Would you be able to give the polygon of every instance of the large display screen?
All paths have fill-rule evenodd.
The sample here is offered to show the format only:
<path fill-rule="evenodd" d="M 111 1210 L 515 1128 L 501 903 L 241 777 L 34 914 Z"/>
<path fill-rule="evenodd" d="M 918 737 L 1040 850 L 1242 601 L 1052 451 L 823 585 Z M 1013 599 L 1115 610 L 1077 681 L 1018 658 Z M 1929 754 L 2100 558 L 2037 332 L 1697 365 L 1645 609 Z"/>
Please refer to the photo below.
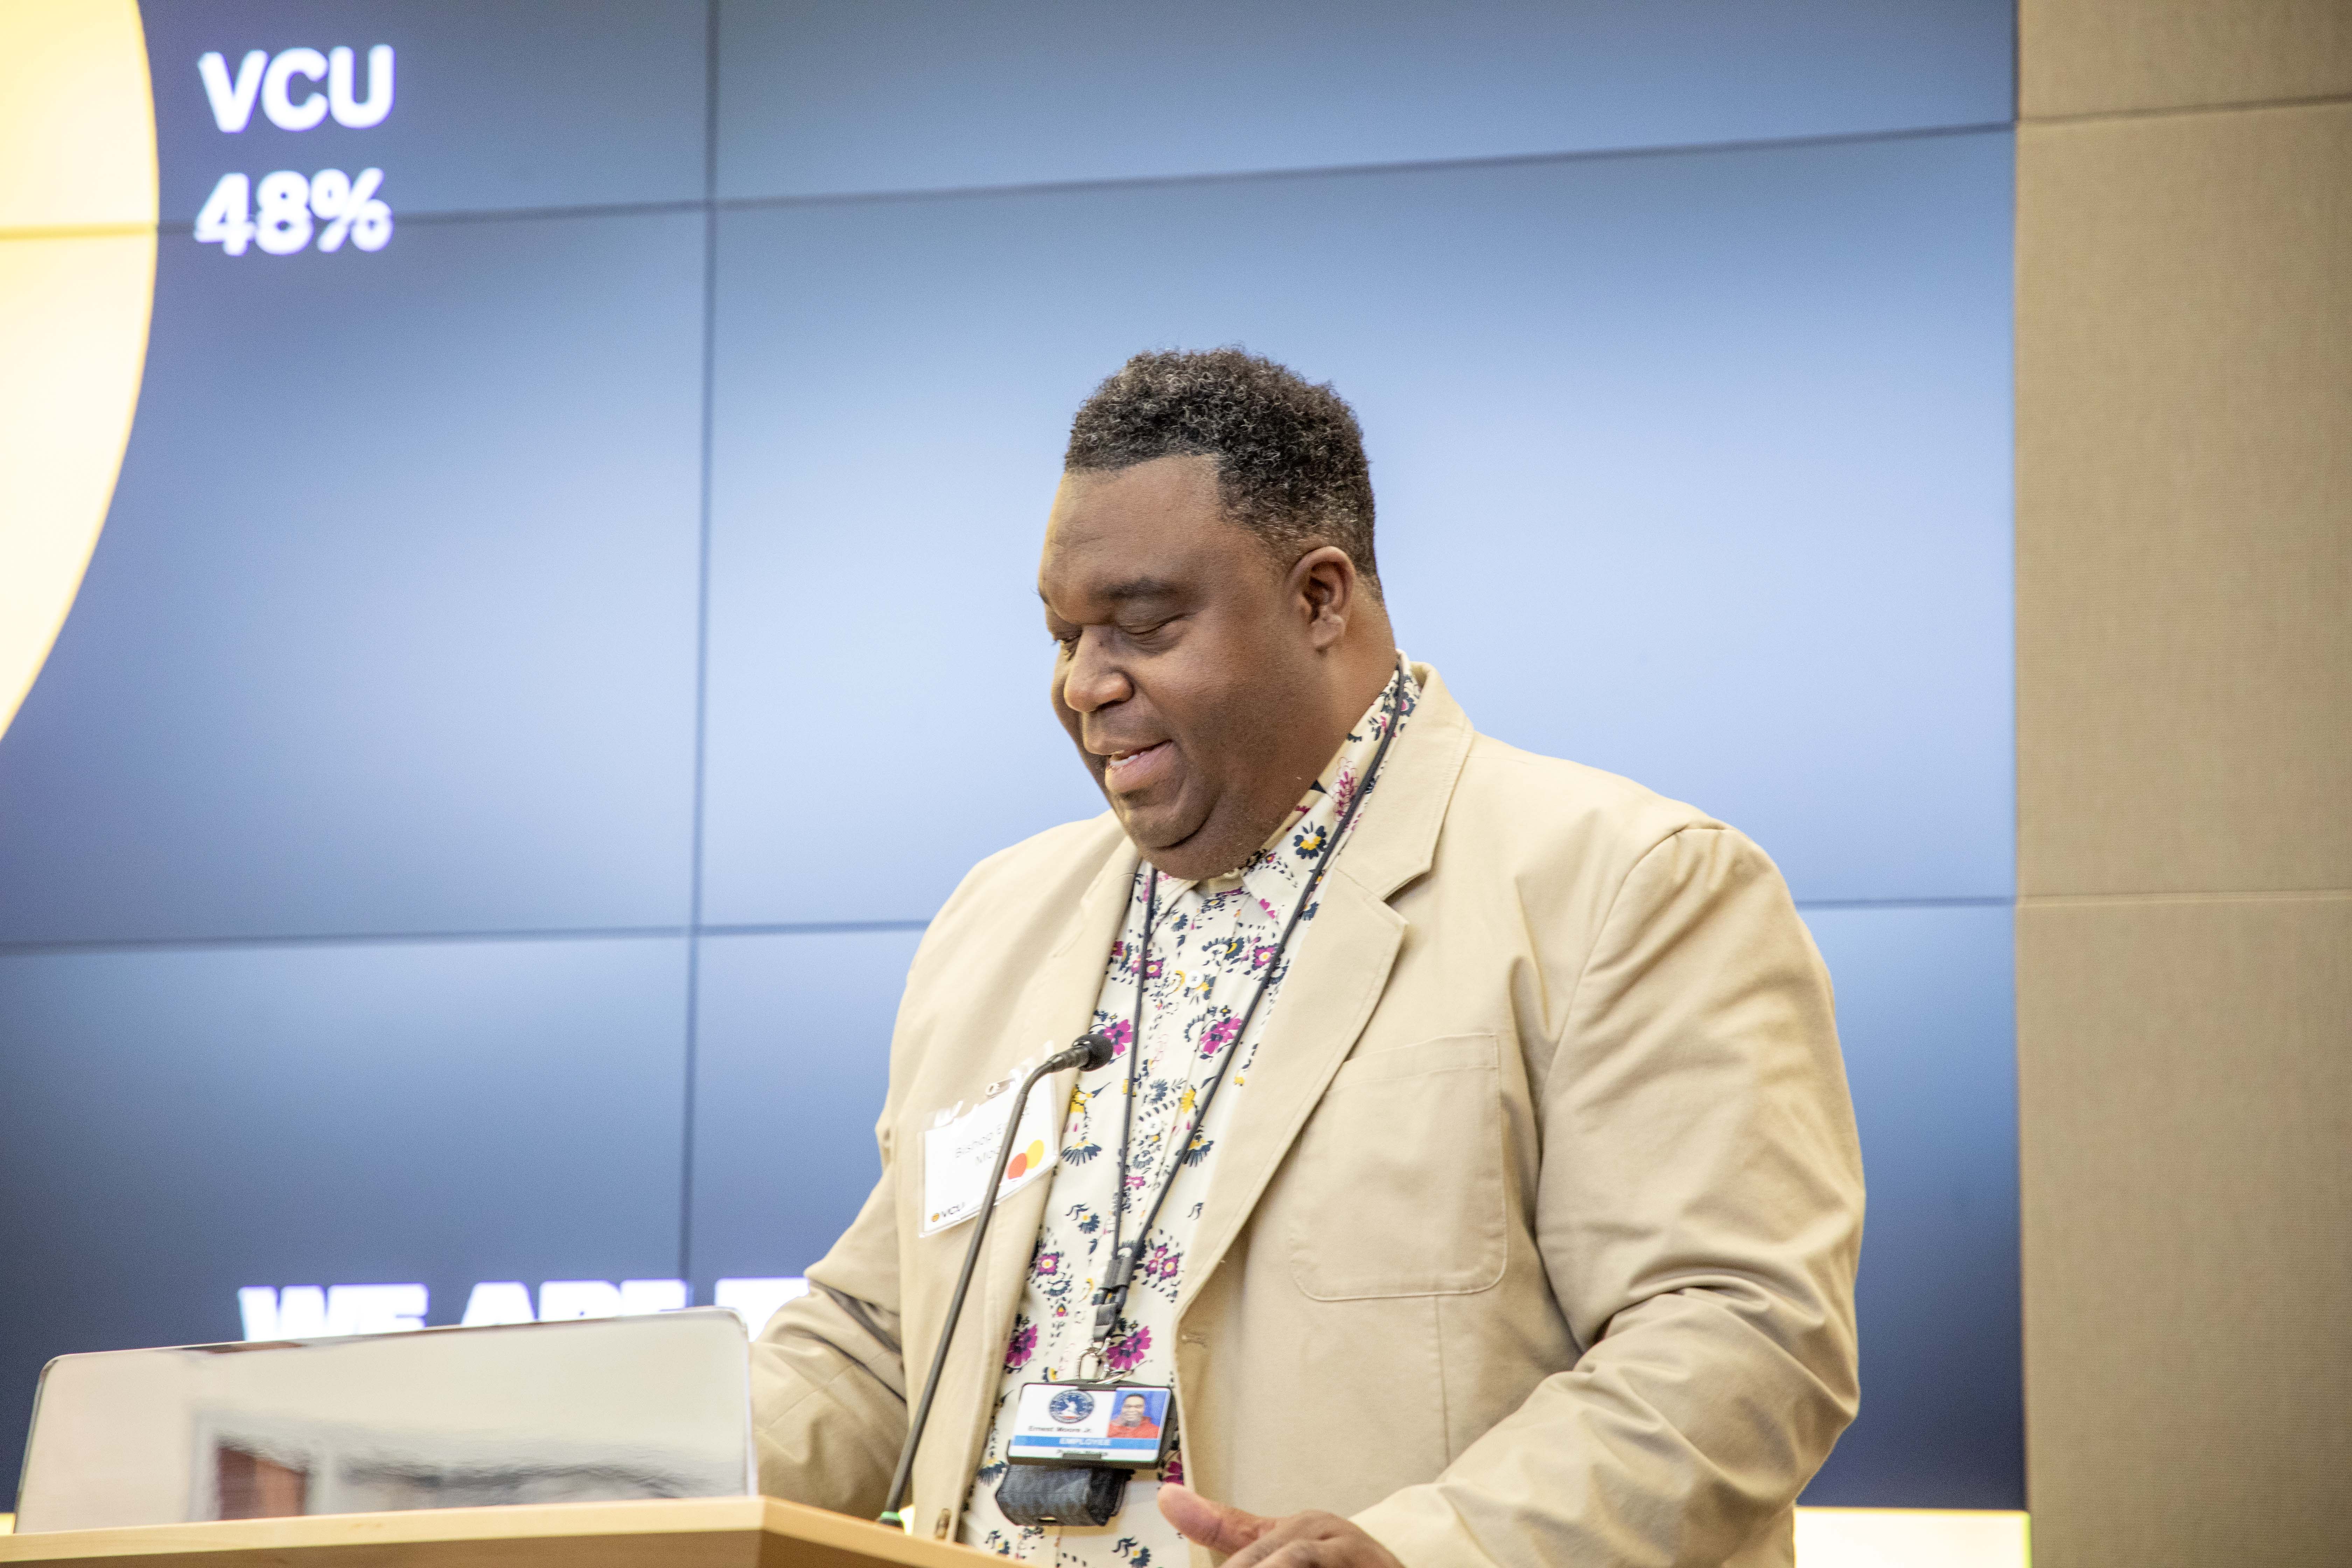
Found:
<path fill-rule="evenodd" d="M 1034 558 L 1071 410 L 1134 350 L 1240 342 L 1339 385 L 1369 433 L 1385 582 L 1406 650 L 1436 665 L 1482 730 L 1633 776 L 1746 828 L 1781 862 L 1832 967 L 1873 1189 L 1862 1287 L 1867 1401 L 1811 1500 L 1896 1506 L 2022 1506 L 2010 915 L 2013 889 L 2010 537 L 2011 11 L 1991 0 L 1692 0 L 1684 5 L 1221 4 L 632 0 L 121 0 L 159 159 L 149 226 L 0 221 L 0 280 L 88 275 L 152 232 L 134 416 L 88 569 L 0 750 L 0 1478 L 48 1356 L 97 1348 L 729 1303 L 762 1317 L 850 1219 L 868 1187 L 897 990 L 926 921 L 976 858 L 1101 804 L 1047 711 Z"/>

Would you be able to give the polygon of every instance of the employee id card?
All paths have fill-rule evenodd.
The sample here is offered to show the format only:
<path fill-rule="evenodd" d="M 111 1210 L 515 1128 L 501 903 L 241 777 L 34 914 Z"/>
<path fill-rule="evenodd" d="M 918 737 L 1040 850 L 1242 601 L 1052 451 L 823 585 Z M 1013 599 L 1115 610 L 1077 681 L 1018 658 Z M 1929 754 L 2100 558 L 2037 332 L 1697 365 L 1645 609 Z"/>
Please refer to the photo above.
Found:
<path fill-rule="evenodd" d="M 1097 1384 L 1031 1383 L 1020 1391 L 1006 1458 L 1014 1464 L 1080 1464 L 1139 1468 L 1157 1468 L 1163 1460 L 1173 1428 L 1171 1419 L 1171 1390 L 1166 1386 L 1118 1384 Z"/>

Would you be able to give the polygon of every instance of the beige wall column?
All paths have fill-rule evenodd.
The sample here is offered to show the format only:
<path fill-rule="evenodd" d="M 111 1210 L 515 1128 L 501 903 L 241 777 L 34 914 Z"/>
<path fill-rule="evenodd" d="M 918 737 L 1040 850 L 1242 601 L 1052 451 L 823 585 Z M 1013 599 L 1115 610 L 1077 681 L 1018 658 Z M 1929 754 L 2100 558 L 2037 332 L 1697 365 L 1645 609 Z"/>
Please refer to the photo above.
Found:
<path fill-rule="evenodd" d="M 2020 891 L 2017 933 L 2029 1487 L 2041 1568 L 2352 1563 L 2352 0 L 2024 0 L 2021 23 L 2017 318 Z"/>

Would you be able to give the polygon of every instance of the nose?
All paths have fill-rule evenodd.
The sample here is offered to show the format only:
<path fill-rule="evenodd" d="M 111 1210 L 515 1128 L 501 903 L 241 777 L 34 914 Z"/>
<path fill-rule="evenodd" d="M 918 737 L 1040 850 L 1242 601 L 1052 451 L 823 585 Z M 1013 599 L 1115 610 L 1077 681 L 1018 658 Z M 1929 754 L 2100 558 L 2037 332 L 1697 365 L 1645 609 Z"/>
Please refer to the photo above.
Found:
<path fill-rule="evenodd" d="M 1104 648 L 1101 628 L 1089 627 L 1082 631 L 1062 676 L 1062 700 L 1074 712 L 1087 715 L 1132 696 L 1133 685 Z"/>

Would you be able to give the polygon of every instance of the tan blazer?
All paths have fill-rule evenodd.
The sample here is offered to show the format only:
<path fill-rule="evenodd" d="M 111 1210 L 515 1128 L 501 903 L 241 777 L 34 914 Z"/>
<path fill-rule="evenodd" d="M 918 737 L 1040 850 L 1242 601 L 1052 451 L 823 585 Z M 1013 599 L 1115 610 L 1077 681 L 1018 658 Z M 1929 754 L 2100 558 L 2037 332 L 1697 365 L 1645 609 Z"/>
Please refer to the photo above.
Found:
<path fill-rule="evenodd" d="M 1621 778 L 1480 737 L 1431 669 L 1414 667 L 1425 691 L 1324 887 L 1223 1142 L 1178 1300 L 1179 1430 L 1188 1483 L 1208 1495 L 1269 1516 L 1314 1507 L 1352 1516 L 1411 1568 L 1789 1563 L 1792 1500 L 1857 1409 L 1853 1287 L 1864 1205 L 1860 1164 L 1825 972 L 1773 863 L 1738 832 Z M 777 1313 L 754 1352 L 754 1406 L 765 1490 L 870 1518 L 880 1506 L 907 1425 L 906 1384 L 929 1365 L 969 1229 L 919 1237 L 920 1128 L 1046 1045 L 1062 1046 L 1087 1027 L 1138 856 L 1108 814 L 1046 832 L 981 863 L 938 914 L 914 959 L 898 1016 L 878 1134 L 885 1173 L 850 1229 L 809 1275 L 817 1289 Z M 909 1517 L 921 1533 L 951 1538 L 982 1445 L 1050 1178 L 1000 1205 L 915 1469 Z M 1066 1101 L 1074 1073 L 1039 1086 Z"/>

